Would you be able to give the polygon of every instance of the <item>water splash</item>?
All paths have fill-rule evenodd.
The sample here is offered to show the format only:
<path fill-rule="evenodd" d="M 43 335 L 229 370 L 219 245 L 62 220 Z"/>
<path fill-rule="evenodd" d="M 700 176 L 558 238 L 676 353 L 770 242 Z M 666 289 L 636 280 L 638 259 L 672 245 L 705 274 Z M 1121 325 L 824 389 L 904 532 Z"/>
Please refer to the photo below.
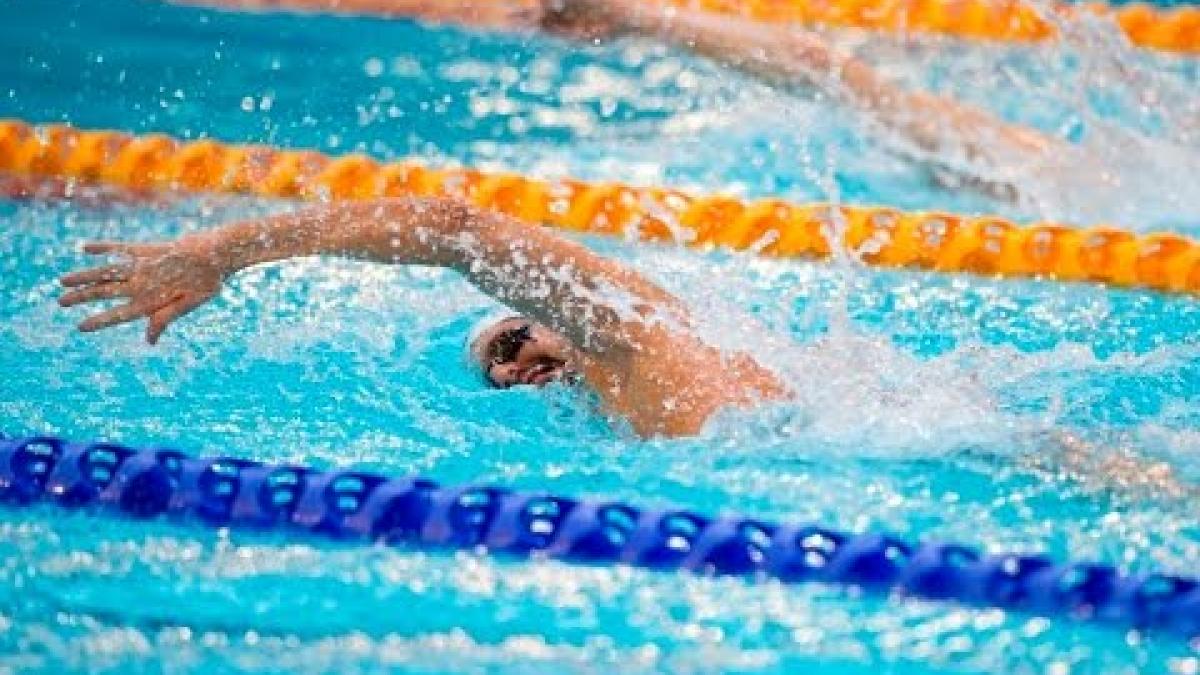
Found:
<path fill-rule="evenodd" d="M 277 204 L 220 199 L 104 211 L 1 205 L 0 270 L 8 284 L 0 298 L 0 430 L 49 431 L 255 457 L 613 497 L 976 542 L 989 550 L 1036 550 L 1115 562 L 1129 569 L 1190 570 L 1200 555 L 1193 509 L 1150 494 L 1098 491 L 1060 467 L 1026 463 L 1045 431 L 1070 429 L 1112 454 L 1126 446 L 1200 481 L 1196 449 L 1199 310 L 1194 300 L 1074 286 L 862 270 L 849 250 L 835 266 L 589 241 L 588 245 L 637 267 L 688 301 L 705 338 L 727 350 L 752 349 L 799 392 L 796 402 L 722 415 L 698 439 L 639 439 L 611 425 L 579 391 L 486 391 L 458 359 L 467 316 L 490 303 L 450 273 L 302 260 L 248 273 L 149 351 L 134 326 L 83 338 L 71 330 L 77 315 L 54 308 L 54 276 L 82 263 L 74 244 L 84 238 L 157 239 L 281 207 Z M 450 161 L 763 195 L 1115 222 L 1140 228 L 1195 224 L 1185 183 L 1195 172 L 1195 63 L 1131 52 L 1086 36 L 1061 47 L 1029 49 L 847 36 L 898 82 L 949 93 L 1068 140 L 1077 149 L 1056 176 L 1019 166 L 1010 174 L 1028 198 L 1016 204 L 932 183 L 926 166 L 819 94 L 778 91 L 641 39 L 590 47 L 372 22 L 227 15 L 114 1 L 67 26 L 39 3 L 13 4 L 0 33 L 37 58 L 14 64 L 6 115 L 370 151 L 384 158 L 416 152 Z M 485 558 L 355 549 L 31 510 L 0 531 L 0 669 L 141 668 L 156 662 L 187 668 L 369 670 L 393 664 L 435 669 L 756 670 L 948 668 L 966 670 L 1195 671 L 1196 647 L 1100 632 L 1039 618 L 893 599 L 867 599 L 822 587 L 790 588 Z M 204 49 L 175 53 L 161 47 L 160 34 L 185 36 Z M 158 83 L 190 72 L 177 97 Z M 56 26 L 57 41 L 39 41 L 45 25 Z"/>

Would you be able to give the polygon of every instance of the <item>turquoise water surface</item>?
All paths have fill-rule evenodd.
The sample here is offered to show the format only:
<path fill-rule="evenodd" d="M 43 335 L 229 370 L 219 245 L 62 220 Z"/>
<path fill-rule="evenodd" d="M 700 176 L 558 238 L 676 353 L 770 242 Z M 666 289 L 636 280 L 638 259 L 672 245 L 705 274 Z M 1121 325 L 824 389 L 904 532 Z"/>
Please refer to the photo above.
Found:
<path fill-rule="evenodd" d="M 1200 524 L 1195 501 L 1100 476 L 1114 457 L 1167 463 L 1185 485 L 1200 484 L 1200 305 L 1197 300 L 1098 287 L 915 274 L 586 240 L 685 298 L 710 339 L 729 348 L 752 348 L 802 394 L 795 404 L 721 416 L 699 439 L 642 440 L 602 417 L 581 392 L 485 391 L 460 360 L 462 336 L 490 302 L 450 272 L 310 259 L 248 270 L 150 349 L 135 325 L 84 337 L 72 329 L 82 314 L 57 308 L 56 276 L 85 263 L 78 242 L 94 238 L 159 239 L 290 206 L 238 198 L 170 197 L 155 205 L 101 206 L 0 202 L 0 433 L 44 432 L 328 467 L 348 467 L 630 500 L 955 540 L 992 550 L 1042 551 L 1142 570 L 1195 574 L 1200 567 Z M 902 83 L 944 90 L 1074 143 L 1059 167 L 1023 167 L 1013 175 L 1023 198 L 1013 204 L 934 182 L 929 167 L 862 119 L 811 91 L 780 91 L 647 41 L 628 39 L 583 47 L 551 38 L 477 33 L 365 18 L 233 14 L 129 0 L 54 3 L 0 0 L 0 117 L 401 157 L 762 195 L 1104 222 L 1200 235 L 1200 201 L 1190 189 L 1200 165 L 1200 76 L 1195 61 L 1126 51 L 1099 25 L 1067 47 L 1014 48 L 841 36 Z M 48 508 L 0 511 L 0 669 L 21 672 L 104 671 L 736 671 L 1197 672 L 1200 647 L 1179 640 L 1002 611 L 870 596 L 842 588 L 783 586 L 452 553 L 345 547 L 327 542 L 102 518 Z M 1098 447 L 1088 466 L 1068 470 L 1044 439 L 1070 430 Z"/>

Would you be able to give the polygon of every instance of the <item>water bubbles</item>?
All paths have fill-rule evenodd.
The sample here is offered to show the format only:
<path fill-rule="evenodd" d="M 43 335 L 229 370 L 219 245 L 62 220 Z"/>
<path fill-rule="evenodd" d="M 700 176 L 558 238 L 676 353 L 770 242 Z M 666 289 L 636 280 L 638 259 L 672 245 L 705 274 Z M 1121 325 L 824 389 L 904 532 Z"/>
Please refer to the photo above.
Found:
<path fill-rule="evenodd" d="M 377 57 L 373 57 L 364 62 L 363 67 L 363 72 L 367 77 L 374 78 L 381 76 L 385 71 L 385 65 L 383 59 Z"/>
<path fill-rule="evenodd" d="M 491 304 L 450 272 L 307 260 L 246 272 L 152 352 L 130 331 L 82 337 L 71 330 L 74 317 L 53 306 L 53 276 L 79 263 L 73 243 L 80 238 L 162 238 L 281 208 L 242 200 L 206 200 L 98 213 L 74 207 L 13 206 L 0 244 L 12 293 L 2 295 L 0 428 L 163 441 L 278 461 L 433 475 L 447 482 L 488 481 L 579 495 L 596 495 L 975 541 L 987 548 L 1072 552 L 1137 568 L 1191 569 L 1200 552 L 1192 511 L 1157 494 L 1096 492 L 1061 464 L 1025 462 L 1047 429 L 1073 428 L 1096 442 L 1101 461 L 1129 444 L 1190 480 L 1200 480 L 1194 336 L 1200 328 L 1195 302 L 1099 289 L 869 271 L 713 251 L 710 255 L 590 240 L 586 243 L 637 268 L 687 301 L 705 338 L 730 353 L 746 349 L 783 375 L 799 396 L 783 405 L 722 413 L 696 440 L 638 439 L 578 389 L 493 392 L 461 360 L 468 318 Z M 822 587 L 791 587 L 488 558 L 281 541 L 233 531 L 217 536 L 179 526 L 32 512 L 0 527 L 1 646 L 46 670 L 96 665 L 136 671 L 156 662 L 206 669 L 527 668 L 573 670 L 801 669 L 831 659 L 874 670 L 909 666 L 992 671 L 1159 668 L 1197 673 L 1196 647 L 1153 640 L 1127 640 L 1024 614 L 873 597 Z M 284 142 L 338 149 L 369 145 L 381 155 L 412 152 L 472 164 L 481 157 L 507 169 L 769 195 L 1048 215 L 1089 213 L 1137 226 L 1195 210 L 1185 198 L 1159 199 L 1195 172 L 1184 119 L 1195 89 L 1173 72 L 1142 81 L 1136 135 L 1113 132 L 1061 74 L 1081 65 L 1038 66 L 998 48 L 964 56 L 949 45 L 927 65 L 909 60 L 920 44 L 887 61 L 890 74 L 923 85 L 943 72 L 981 96 L 1018 81 L 1023 93 L 983 102 L 1041 116 L 1075 142 L 1102 146 L 1094 167 L 1058 181 L 1040 174 L 1013 174 L 1032 199 L 1015 206 L 932 188 L 921 164 L 893 157 L 861 122 L 830 102 L 770 90 L 649 41 L 627 40 L 577 53 L 535 40 L 531 49 L 460 33 L 378 26 L 391 40 L 341 35 L 325 18 L 279 19 L 321 48 L 315 58 L 283 42 L 261 52 L 259 19 L 213 13 L 200 21 L 252 36 L 198 52 L 204 62 L 237 63 L 242 75 L 150 84 L 149 103 L 135 92 L 148 64 L 104 53 L 122 92 L 90 102 L 97 115 L 126 119 L 163 98 L 192 105 L 187 131 L 256 140 L 260 116 Z M 563 182 L 552 188 L 551 213 L 567 214 L 571 190 Z M 929 242 L 948 235 L 948 221 L 932 216 L 922 225 Z M 1093 110 L 1056 119 L 1044 97 Z M 859 255 L 879 247 L 892 224 L 885 214 Z M 8 97 L 24 106 L 28 82 L 17 82 Z M 28 71 L 43 74 L 51 60 L 32 56 Z M 1107 66 L 1093 81 L 1120 88 Z M 201 93 L 239 92 L 215 105 Z M 781 235 L 772 229 L 756 245 L 764 250 Z"/>
<path fill-rule="evenodd" d="M 391 61 L 390 67 L 391 73 L 397 77 L 415 79 L 424 75 L 424 70 L 420 60 L 405 55 L 394 57 Z"/>

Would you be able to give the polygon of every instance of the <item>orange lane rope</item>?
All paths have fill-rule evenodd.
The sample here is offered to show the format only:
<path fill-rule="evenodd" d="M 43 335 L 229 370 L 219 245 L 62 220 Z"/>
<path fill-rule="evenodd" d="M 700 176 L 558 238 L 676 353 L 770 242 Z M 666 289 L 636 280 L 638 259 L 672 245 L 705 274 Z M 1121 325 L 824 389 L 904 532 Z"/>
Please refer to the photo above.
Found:
<path fill-rule="evenodd" d="M 411 194 L 457 196 L 530 223 L 649 241 L 680 242 L 699 247 L 726 247 L 783 257 L 826 257 L 830 252 L 830 240 L 838 237 L 867 264 L 992 275 L 1098 281 L 1116 285 L 1186 293 L 1200 293 L 1200 243 L 1174 233 L 1139 234 L 1112 227 L 1076 229 L 1052 222 L 1022 226 L 995 216 L 974 217 L 937 212 L 906 212 L 890 208 L 818 204 L 793 204 L 776 198 L 748 202 L 727 196 L 695 196 L 673 189 L 590 183 L 570 179 L 540 180 L 507 173 L 489 173 L 467 168 L 433 169 L 411 161 L 383 164 L 359 154 L 333 157 L 312 151 L 285 150 L 256 145 L 230 145 L 211 140 L 182 142 L 160 134 L 137 136 L 115 131 L 88 131 L 60 125 L 32 126 L 20 121 L 0 120 L 0 172 L 104 183 L 135 189 L 148 188 L 252 194 L 291 200 L 367 199 Z"/>
<path fill-rule="evenodd" d="M 1055 37 L 1058 29 L 1031 4 L 1022 0 L 658 0 L 675 6 L 694 7 L 774 22 L 790 22 L 891 31 L 940 33 L 964 38 L 1009 41 L 1037 41 Z M 1079 4 L 1055 3 L 1047 7 L 1058 17 L 1069 21 L 1087 14 L 1113 18 L 1133 44 L 1158 50 L 1200 54 L 1200 7 L 1190 6 L 1162 9 L 1141 2 L 1118 6 L 1091 2 Z"/>

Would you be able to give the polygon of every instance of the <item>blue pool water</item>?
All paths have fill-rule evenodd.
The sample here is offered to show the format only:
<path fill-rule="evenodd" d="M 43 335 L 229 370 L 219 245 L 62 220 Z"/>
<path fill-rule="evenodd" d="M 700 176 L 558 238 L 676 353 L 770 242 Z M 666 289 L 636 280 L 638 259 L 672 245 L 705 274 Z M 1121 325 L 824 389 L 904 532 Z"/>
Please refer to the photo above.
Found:
<path fill-rule="evenodd" d="M 1098 445 L 1095 465 L 1125 454 L 1167 463 L 1181 482 L 1200 485 L 1200 305 L 1193 299 L 1069 285 L 888 272 L 591 240 L 587 243 L 634 266 L 688 300 L 710 338 L 728 347 L 754 346 L 803 393 L 798 404 L 721 417 L 695 440 L 640 440 L 606 421 L 576 392 L 485 392 L 459 360 L 461 337 L 488 301 L 450 273 L 308 259 L 249 271 L 150 349 L 136 326 L 83 337 L 71 329 L 81 315 L 55 307 L 56 276 L 83 263 L 77 242 L 97 238 L 157 239 L 288 206 L 234 198 L 179 198 L 154 207 L 0 203 L 0 432 L 50 432 L 329 467 L 350 467 L 621 499 L 962 541 L 992 550 L 1043 551 L 1143 570 L 1195 573 L 1200 561 L 1200 523 L 1194 503 L 1146 486 L 1099 483 L 1087 468 L 1070 472 L 1042 443 L 1048 430 L 1070 430 Z M 56 3 L 0 1 L 0 116 L 402 157 L 740 192 L 1119 223 L 1200 235 L 1200 202 L 1188 188 L 1200 165 L 1200 75 L 1194 61 L 1109 49 L 1102 29 L 1079 46 L 1034 49 L 875 41 L 864 50 L 900 81 L 942 89 L 1074 141 L 1099 163 L 1017 176 L 1027 198 L 1014 204 L 935 185 L 925 167 L 836 105 L 806 92 L 780 92 L 660 46 L 632 39 L 583 48 L 549 38 L 491 35 L 362 18 L 239 15 L 126 0 Z M 819 666 L 826 671 L 1197 672 L 1200 653 L 1184 641 L 993 610 L 869 596 L 836 587 L 790 587 L 449 553 L 349 548 L 323 542 L 106 519 L 41 508 L 0 513 L 0 669 L 23 672 L 287 670 L 338 671 L 788 671 Z M 1096 187 L 1096 165 L 1121 181 Z"/>

